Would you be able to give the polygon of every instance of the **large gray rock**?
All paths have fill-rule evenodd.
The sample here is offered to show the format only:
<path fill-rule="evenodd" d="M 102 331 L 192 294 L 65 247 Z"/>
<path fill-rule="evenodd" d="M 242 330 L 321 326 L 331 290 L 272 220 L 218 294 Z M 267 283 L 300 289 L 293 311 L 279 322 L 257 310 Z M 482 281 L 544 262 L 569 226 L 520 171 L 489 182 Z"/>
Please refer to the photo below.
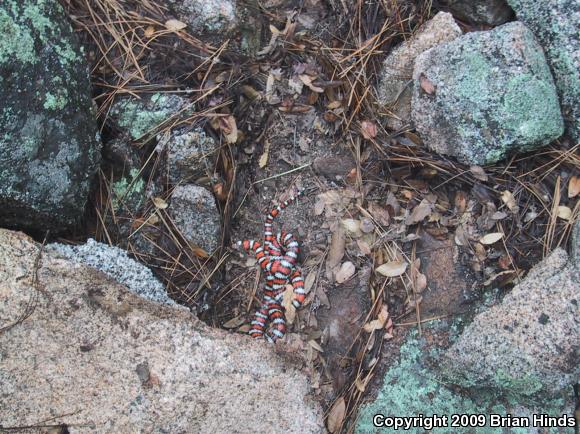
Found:
<path fill-rule="evenodd" d="M 503 25 L 490 31 L 469 33 L 451 42 L 426 51 L 416 59 L 413 76 L 415 80 L 412 103 L 412 117 L 418 132 L 426 144 L 434 151 L 457 157 L 460 161 L 470 164 L 486 164 L 495 162 L 505 157 L 511 151 L 529 151 L 545 145 L 558 138 L 563 132 L 563 123 L 555 86 L 542 50 L 531 32 L 523 24 L 516 22 Z"/>
<path fill-rule="evenodd" d="M 0 45 L 0 223 L 5 226 L 41 230 L 49 229 L 57 231 L 73 226 L 83 214 L 92 178 L 98 167 L 100 159 L 100 141 L 91 99 L 88 66 L 63 9 L 56 0 L 0 1 L 0 27 L 2 34 Z"/>
<path fill-rule="evenodd" d="M 445 354 L 441 367 L 450 382 L 466 387 L 492 388 L 510 396 L 550 396 L 569 388 L 580 379 L 580 365 L 578 359 L 580 352 L 580 270 L 562 249 L 556 249 L 549 257 L 533 268 L 522 282 L 514 287 L 504 298 L 500 304 L 492 307 L 477 315 L 473 321 L 463 332 L 459 339 Z"/>
<path fill-rule="evenodd" d="M 221 219 L 213 195 L 206 189 L 202 187 L 194 185 L 186 184 L 175 187 L 171 196 L 171 203 L 168 210 L 171 217 L 181 235 L 189 242 L 195 246 L 203 248 L 210 255 L 218 246 L 220 231 L 220 225 Z"/>
<path fill-rule="evenodd" d="M 447 7 L 459 18 L 475 24 L 483 24 L 495 26 L 503 24 L 510 20 L 513 17 L 514 13 L 505 0 L 442 0 L 441 5 Z"/>
<path fill-rule="evenodd" d="M 546 51 L 546 57 L 554 75 L 560 98 L 562 109 L 568 132 L 575 141 L 580 141 L 580 39 L 579 35 L 580 21 L 580 3 L 576 0 L 507 0 L 516 13 L 518 19 L 523 22 L 530 28 Z"/>
<path fill-rule="evenodd" d="M 440 12 L 422 26 L 411 38 L 397 46 L 384 60 L 380 83 L 378 87 L 379 103 L 390 112 L 386 119 L 386 126 L 391 129 L 397 130 L 402 128 L 410 122 L 412 90 L 411 83 L 414 63 L 417 56 L 427 50 L 437 45 L 453 40 L 463 33 L 449 13 Z"/>
<path fill-rule="evenodd" d="M 323 432 L 322 413 L 318 404 L 308 397 L 309 388 L 305 375 L 279 358 L 271 346 L 247 337 L 209 328 L 184 309 L 156 303 L 141 298 L 94 269 L 73 263 L 46 250 L 40 255 L 38 245 L 22 234 L 0 229 L 0 394 L 0 424 L 3 428 L 32 426 L 38 424 L 65 425 L 70 433 L 101 433 L 150 432 L 187 433 L 191 432 L 236 433 L 270 432 L 274 426 L 281 431 L 295 433 Z"/>

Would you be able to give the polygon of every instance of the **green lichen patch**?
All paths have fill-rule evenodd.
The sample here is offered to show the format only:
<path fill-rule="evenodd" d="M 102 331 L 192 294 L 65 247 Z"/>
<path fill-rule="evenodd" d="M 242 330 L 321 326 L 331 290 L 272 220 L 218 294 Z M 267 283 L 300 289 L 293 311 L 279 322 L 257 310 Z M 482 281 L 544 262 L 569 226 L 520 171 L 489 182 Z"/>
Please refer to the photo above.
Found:
<path fill-rule="evenodd" d="M 128 176 L 124 176 L 112 184 L 112 195 L 111 199 L 113 207 L 117 211 L 121 209 L 121 207 L 129 208 L 133 212 L 139 209 L 143 205 L 145 198 L 145 182 L 141 177 L 138 169 L 134 168 L 129 171 Z"/>
<path fill-rule="evenodd" d="M 0 8 L 0 32 L 2 36 L 0 39 L 0 63 L 15 61 L 32 64 L 38 61 L 34 48 L 34 38 L 29 29 L 17 22 L 13 16 L 4 8 Z"/>
<path fill-rule="evenodd" d="M 99 165 L 100 157 L 100 142 L 90 95 L 91 91 L 87 66 L 65 11 L 58 0 L 2 0 L 0 6 L 0 102 L 0 203 L 10 203 L 12 207 L 0 207 L 0 223 L 6 227 L 25 229 L 50 229 L 54 234 L 75 225 L 83 214 L 92 177 Z"/>
<path fill-rule="evenodd" d="M 193 110 L 193 106 L 186 99 L 173 95 L 167 95 L 158 93 L 143 99 L 129 98 L 121 99 L 113 105 L 110 113 L 111 117 L 118 127 L 124 130 L 135 140 L 155 131 L 155 129 L 174 116 L 186 116 Z"/>
<path fill-rule="evenodd" d="M 61 37 L 63 28 L 54 25 L 52 19 L 57 13 L 62 13 L 61 6 L 53 0 L 30 0 L 20 1 L 10 0 L 0 6 L 0 31 L 2 35 L 0 39 L 0 63 L 17 61 L 27 64 L 35 64 L 39 62 L 36 45 L 38 41 L 45 49 L 49 47 L 54 50 L 63 65 L 77 64 L 81 59 L 76 50 L 69 42 L 67 38 Z"/>
<path fill-rule="evenodd" d="M 433 415 L 448 416 L 448 426 L 434 428 L 432 432 L 440 434 L 454 434 L 459 432 L 470 434 L 528 434 L 530 429 L 514 426 L 509 428 L 493 427 L 489 424 L 491 414 L 530 417 L 532 413 L 543 413 L 560 417 L 567 404 L 559 398 L 542 403 L 541 407 L 535 407 L 534 402 L 524 402 L 503 396 L 497 391 L 489 389 L 458 389 L 445 380 L 426 362 L 427 356 L 437 359 L 441 351 L 435 348 L 427 349 L 417 337 L 416 333 L 411 333 L 401 348 L 399 359 L 384 375 L 382 388 L 374 401 L 362 407 L 359 413 L 355 430 L 356 434 L 385 433 L 398 433 L 404 430 L 385 427 L 376 428 L 373 424 L 374 415 L 379 414 L 389 417 L 412 417 L 422 415 L 427 418 Z M 485 415 L 485 426 L 479 426 L 459 428 L 451 426 L 451 416 L 456 414 L 475 415 Z M 427 431 L 419 426 L 403 431 L 412 434 L 422 434 Z M 558 434 L 557 428 L 546 432 Z"/>
<path fill-rule="evenodd" d="M 378 413 L 387 416 L 417 416 L 421 414 L 425 416 L 459 414 L 475 414 L 480 413 L 481 409 L 474 401 L 445 387 L 435 374 L 421 364 L 422 353 L 421 346 L 418 340 L 412 337 L 401 347 L 399 360 L 384 376 L 382 389 L 374 402 L 363 407 L 359 414 L 356 430 L 356 434 L 400 432 L 389 428 L 375 428 L 372 424 L 373 416 Z M 482 428 L 470 432 L 481 434 L 502 434 L 502 429 Z M 440 434 L 456 434 L 458 428 L 442 427 L 435 430 Z M 422 428 L 412 428 L 406 433 L 413 434 L 421 434 L 426 431 Z M 506 409 L 500 408 L 505 413 Z"/>
<path fill-rule="evenodd" d="M 56 111 L 64 108 L 68 102 L 67 93 L 66 88 L 58 89 L 56 95 L 48 91 L 45 95 L 45 99 L 43 107 L 48 110 L 54 110 Z"/>

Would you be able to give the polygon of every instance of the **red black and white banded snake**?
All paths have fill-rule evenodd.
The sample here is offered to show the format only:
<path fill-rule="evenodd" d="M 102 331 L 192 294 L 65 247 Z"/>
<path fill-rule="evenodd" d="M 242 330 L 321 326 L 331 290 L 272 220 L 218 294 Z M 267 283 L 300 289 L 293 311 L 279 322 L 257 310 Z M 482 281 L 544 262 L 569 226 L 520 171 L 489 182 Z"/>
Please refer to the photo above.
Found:
<path fill-rule="evenodd" d="M 264 239 L 263 246 L 260 242 L 253 240 L 238 241 L 237 246 L 241 247 L 247 252 L 255 255 L 259 265 L 266 274 L 266 279 L 260 308 L 255 313 L 249 333 L 254 338 L 265 338 L 272 343 L 286 335 L 286 322 L 284 308 L 282 304 L 286 285 L 291 283 L 294 293 L 292 303 L 296 308 L 302 307 L 305 297 L 304 282 L 301 271 L 297 266 L 299 251 L 299 244 L 292 234 L 282 231 L 273 236 L 273 222 L 282 210 L 295 201 L 297 197 L 303 194 L 304 190 L 300 190 L 296 195 L 281 203 L 270 211 L 266 218 L 264 226 Z"/>

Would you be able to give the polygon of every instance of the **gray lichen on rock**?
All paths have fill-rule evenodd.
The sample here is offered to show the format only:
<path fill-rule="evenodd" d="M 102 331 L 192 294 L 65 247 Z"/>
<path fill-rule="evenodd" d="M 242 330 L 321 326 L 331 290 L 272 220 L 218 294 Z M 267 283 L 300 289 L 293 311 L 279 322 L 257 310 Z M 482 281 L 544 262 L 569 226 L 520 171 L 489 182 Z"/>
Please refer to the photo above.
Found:
<path fill-rule="evenodd" d="M 580 271 L 573 260 L 569 261 L 565 251 L 557 248 L 551 255 L 531 270 L 524 280 L 508 293 L 500 303 L 478 314 L 473 321 L 463 332 L 459 339 L 446 353 L 440 366 L 448 381 L 463 387 L 492 388 L 520 400 L 529 397 L 553 397 L 566 390 L 580 378 L 580 367 L 577 362 L 580 338 L 580 326 L 577 320 L 580 316 L 580 311 L 577 301 L 580 294 Z"/>
<path fill-rule="evenodd" d="M 218 246 L 220 231 L 220 215 L 213 196 L 208 190 L 202 187 L 194 185 L 187 184 L 185 185 L 178 185 L 173 191 L 169 208 L 169 213 L 181 235 L 189 242 L 196 246 L 203 248 L 206 252 L 211 254 Z"/>
<path fill-rule="evenodd" d="M 509 151 L 529 151 L 545 145 L 558 138 L 563 132 L 563 122 L 554 83 L 541 48 L 530 31 L 523 24 L 515 22 L 503 25 L 490 31 L 469 33 L 447 44 L 430 49 L 418 57 L 415 64 L 412 115 L 417 130 L 428 146 L 434 151 L 457 157 L 460 161 L 471 164 L 486 164 L 495 162 L 505 157 Z M 421 85 L 427 81 L 435 90 L 430 93 L 425 91 Z"/>
<path fill-rule="evenodd" d="M 2 33 L 0 40 L 0 99 L 3 103 L 0 109 L 0 206 L 0 221 L 6 226 L 41 230 L 50 229 L 58 231 L 74 225 L 83 214 L 91 179 L 100 161 L 100 141 L 91 99 L 88 67 L 62 6 L 55 0 L 7 0 L 0 3 L 0 29 Z"/>
<path fill-rule="evenodd" d="M 440 12 L 419 28 L 413 36 L 396 47 L 387 57 L 384 61 L 378 91 L 378 103 L 393 114 L 386 117 L 386 127 L 393 129 L 401 129 L 410 119 L 412 90 L 411 86 L 414 62 L 417 56 L 427 50 L 437 45 L 448 42 L 460 36 L 462 31 L 449 13 Z"/>
<path fill-rule="evenodd" d="M 580 39 L 579 35 L 580 23 L 580 3 L 576 0 L 557 0 L 547 1 L 525 0 L 507 0 L 516 13 L 518 19 L 526 24 L 532 31 L 543 47 L 546 53 L 547 60 L 553 72 L 562 107 L 562 112 L 567 126 L 568 132 L 574 140 L 580 141 Z"/>
<path fill-rule="evenodd" d="M 164 141 L 162 137 L 159 137 L 160 143 L 167 148 L 167 169 L 169 181 L 174 184 L 181 182 L 193 182 L 197 177 L 206 176 L 211 176 L 213 172 L 213 167 L 216 159 L 216 155 L 217 146 L 213 138 L 209 136 L 200 128 L 196 128 L 190 131 L 186 131 L 182 129 L 173 130 Z"/>
<path fill-rule="evenodd" d="M 234 0 L 169 0 L 168 5 L 177 15 L 181 20 L 188 24 L 190 31 L 194 33 L 204 32 L 213 33 L 226 33 L 234 28 L 238 23 L 238 18 L 236 14 L 237 2 Z"/>

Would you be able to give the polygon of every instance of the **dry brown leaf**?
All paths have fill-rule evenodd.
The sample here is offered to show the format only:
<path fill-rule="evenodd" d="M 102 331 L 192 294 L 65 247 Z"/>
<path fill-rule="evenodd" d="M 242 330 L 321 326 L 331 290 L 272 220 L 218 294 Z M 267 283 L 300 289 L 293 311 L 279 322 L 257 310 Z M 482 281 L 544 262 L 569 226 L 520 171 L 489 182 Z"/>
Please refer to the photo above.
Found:
<path fill-rule="evenodd" d="M 327 428 L 331 433 L 335 433 L 339 431 L 342 426 L 343 422 L 346 412 L 346 405 L 344 397 L 340 396 L 335 402 L 331 408 L 328 415 L 327 422 Z"/>
<path fill-rule="evenodd" d="M 328 268 L 332 269 L 340 263 L 345 251 L 345 235 L 344 230 L 340 224 L 332 235 L 331 239 L 331 243 L 329 249 L 329 253 L 326 261 Z"/>
<path fill-rule="evenodd" d="M 146 38 L 150 38 L 155 34 L 155 30 L 154 26 L 150 25 L 145 29 L 144 34 L 144 35 Z"/>
<path fill-rule="evenodd" d="M 209 256 L 209 254 L 202 248 L 196 245 L 189 244 L 192 251 L 194 254 L 195 255 L 201 258 L 208 258 Z"/>
<path fill-rule="evenodd" d="M 464 191 L 457 191 L 454 198 L 454 204 L 458 214 L 462 214 L 465 212 L 467 203 L 467 197 Z"/>
<path fill-rule="evenodd" d="M 178 31 L 183 29 L 187 27 L 187 24 L 175 19 L 171 19 L 167 21 L 164 24 L 167 30 L 172 31 Z"/>
<path fill-rule="evenodd" d="M 277 96 L 275 94 L 274 90 L 275 76 L 273 71 L 270 71 L 266 83 L 266 89 L 265 98 L 267 102 L 271 105 L 274 105 L 280 103 L 281 99 Z"/>
<path fill-rule="evenodd" d="M 427 279 L 425 275 L 419 272 L 416 277 L 415 284 L 415 291 L 419 293 L 423 291 L 427 286 Z"/>
<path fill-rule="evenodd" d="M 370 121 L 365 120 L 361 122 L 361 131 L 364 138 L 368 140 L 369 139 L 376 137 L 377 133 L 377 129 L 376 124 Z"/>
<path fill-rule="evenodd" d="M 157 196 L 152 198 L 152 201 L 154 205 L 157 209 L 164 209 L 168 208 L 168 206 L 167 202 L 163 199 Z"/>
<path fill-rule="evenodd" d="M 245 322 L 245 318 L 242 316 L 237 316 L 224 323 L 222 326 L 223 327 L 227 329 L 236 328 L 240 326 Z"/>
<path fill-rule="evenodd" d="M 314 85 L 313 81 L 317 77 L 312 77 L 306 74 L 301 74 L 298 76 L 302 82 L 314 92 L 317 93 L 323 93 L 324 89 Z"/>
<path fill-rule="evenodd" d="M 373 202 L 369 202 L 368 207 L 369 212 L 375 220 L 380 224 L 387 227 L 390 223 L 391 217 L 386 209 Z"/>
<path fill-rule="evenodd" d="M 308 341 L 308 344 L 317 351 L 321 353 L 325 352 L 324 351 L 322 347 L 321 347 L 319 343 L 312 339 Z"/>
<path fill-rule="evenodd" d="M 479 243 L 475 243 L 474 247 L 475 251 L 475 255 L 478 260 L 482 262 L 487 258 L 487 253 L 484 246 L 483 245 Z"/>
<path fill-rule="evenodd" d="M 363 328 L 367 333 L 370 333 L 376 330 L 383 328 L 384 324 L 382 324 L 380 320 L 376 319 L 375 319 L 364 325 Z"/>
<path fill-rule="evenodd" d="M 483 168 L 479 166 L 475 165 L 470 167 L 470 170 L 473 176 L 477 179 L 481 181 L 485 182 L 489 179 Z"/>
<path fill-rule="evenodd" d="M 506 190 L 501 193 L 501 198 L 504 203 L 512 213 L 517 213 L 519 209 L 519 208 L 516 203 L 515 199 L 512 193 Z"/>
<path fill-rule="evenodd" d="M 342 218 L 341 223 L 346 230 L 352 234 L 360 234 L 360 221 L 358 220 L 347 218 L 349 219 L 343 219 Z"/>
<path fill-rule="evenodd" d="M 365 391 L 366 387 L 366 383 L 364 383 L 357 377 L 355 380 L 355 385 L 356 387 L 361 393 Z"/>
<path fill-rule="evenodd" d="M 315 282 L 316 278 L 316 274 L 317 274 L 315 270 L 312 270 L 307 276 L 304 282 L 304 290 L 307 295 L 311 290 Z"/>
<path fill-rule="evenodd" d="M 338 100 L 334 100 L 336 101 L 332 101 L 327 104 L 326 108 L 330 110 L 336 109 L 342 106 L 342 101 Z"/>
<path fill-rule="evenodd" d="M 406 271 L 408 264 L 403 261 L 392 261 L 381 265 L 375 269 L 375 272 L 387 277 L 397 277 L 402 275 Z"/>
<path fill-rule="evenodd" d="M 372 251 L 370 246 L 369 243 L 361 239 L 357 239 L 356 242 L 358 247 L 363 255 L 370 255 Z"/>
<path fill-rule="evenodd" d="M 347 261 L 342 264 L 340 268 L 336 274 L 335 279 L 337 283 L 341 284 L 345 282 L 351 278 L 354 275 L 355 271 L 355 267 L 353 263 L 349 261 Z"/>
<path fill-rule="evenodd" d="M 455 231 L 455 233 L 454 240 L 457 245 L 461 246 L 465 246 L 469 244 L 468 235 L 463 225 L 458 225 Z"/>
<path fill-rule="evenodd" d="M 413 225 L 422 221 L 432 212 L 433 208 L 433 203 L 426 199 L 423 199 L 413 210 L 410 215 L 406 218 L 405 223 L 407 225 Z"/>
<path fill-rule="evenodd" d="M 423 74 L 421 74 L 419 78 L 421 88 L 428 94 L 431 95 L 435 93 L 435 87 L 433 83 Z"/>
<path fill-rule="evenodd" d="M 236 121 L 232 115 L 227 115 L 229 116 L 219 118 L 219 127 L 223 133 L 227 143 L 232 144 L 236 143 L 238 139 L 238 131 Z"/>
<path fill-rule="evenodd" d="M 498 264 L 501 269 L 506 270 L 510 269 L 511 267 L 511 261 L 509 256 L 504 254 L 498 259 Z"/>
<path fill-rule="evenodd" d="M 294 293 L 292 285 L 287 284 L 285 290 L 283 294 L 283 299 L 282 303 L 285 309 L 285 314 L 286 320 L 288 324 L 293 324 L 295 319 L 296 313 L 296 309 L 292 303 L 294 297 Z"/>
<path fill-rule="evenodd" d="M 483 236 L 479 241 L 481 244 L 486 245 L 490 245 L 495 243 L 501 239 L 503 238 L 504 234 L 500 232 L 495 232 L 497 233 L 490 233 Z"/>
<path fill-rule="evenodd" d="M 324 199 L 320 197 L 320 194 L 316 199 L 314 209 L 314 214 L 317 216 L 321 215 L 324 211 L 325 207 L 325 203 Z"/>
<path fill-rule="evenodd" d="M 270 142 L 266 141 L 264 145 L 264 150 L 259 160 L 259 166 L 260 168 L 264 168 L 267 164 L 269 156 Z"/>
<path fill-rule="evenodd" d="M 571 221 L 570 220 L 572 216 L 572 211 L 569 207 L 565 206 L 558 206 L 557 211 L 557 216 L 562 219 L 567 221 Z"/>
<path fill-rule="evenodd" d="M 572 176 L 569 181 L 568 186 L 568 198 L 573 198 L 577 196 L 580 192 L 580 177 L 576 176 Z"/>

